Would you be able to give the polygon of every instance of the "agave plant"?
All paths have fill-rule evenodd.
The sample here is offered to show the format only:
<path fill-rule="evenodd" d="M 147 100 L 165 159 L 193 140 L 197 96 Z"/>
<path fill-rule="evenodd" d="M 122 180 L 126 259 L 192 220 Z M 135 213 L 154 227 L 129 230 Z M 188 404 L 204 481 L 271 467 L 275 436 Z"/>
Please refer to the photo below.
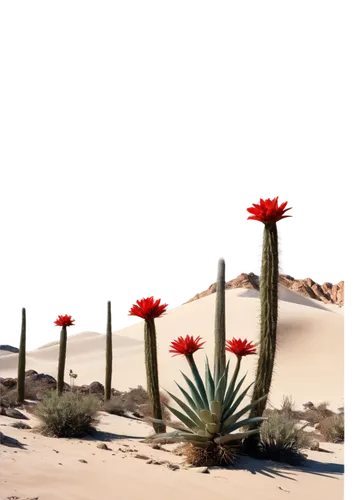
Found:
<path fill-rule="evenodd" d="M 247 375 L 238 380 L 239 371 L 242 357 L 251 354 L 255 354 L 255 346 L 245 340 L 235 339 L 226 342 L 226 350 L 235 354 L 237 358 L 235 369 L 229 382 L 229 369 L 230 361 L 226 363 L 225 371 L 216 383 L 206 356 L 205 385 L 197 368 L 193 355 L 197 350 L 201 349 L 204 343 L 200 337 L 195 338 L 188 335 L 184 338 L 180 337 L 172 342 L 170 351 L 176 355 L 184 355 L 188 362 L 193 376 L 193 380 L 181 372 L 188 386 L 189 392 L 178 384 L 176 384 L 185 399 L 184 401 L 168 391 L 168 395 L 176 402 L 181 411 L 166 404 L 165 405 L 180 421 L 181 425 L 166 424 L 176 430 L 163 434 L 157 434 L 153 439 L 169 438 L 179 442 L 188 442 L 197 447 L 209 449 L 219 445 L 240 440 L 252 434 L 258 433 L 260 429 L 244 430 L 240 432 L 233 432 L 241 428 L 264 421 L 264 417 L 248 418 L 244 416 L 266 396 L 240 409 L 240 406 L 253 383 L 240 392 Z"/>

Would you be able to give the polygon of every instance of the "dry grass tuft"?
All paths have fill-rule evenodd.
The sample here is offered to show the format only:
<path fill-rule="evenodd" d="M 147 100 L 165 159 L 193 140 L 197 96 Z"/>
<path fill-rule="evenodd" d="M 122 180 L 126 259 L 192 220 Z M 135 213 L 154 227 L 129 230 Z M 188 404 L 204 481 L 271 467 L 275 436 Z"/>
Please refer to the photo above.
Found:
<path fill-rule="evenodd" d="M 339 414 L 335 414 L 328 417 L 324 419 L 320 422 L 319 430 L 325 441 L 335 443 L 344 443 L 344 413 Z"/>
<path fill-rule="evenodd" d="M 203 448 L 196 446 L 191 443 L 186 443 L 179 448 L 176 453 L 184 456 L 187 464 L 194 467 L 226 465 L 233 465 L 238 455 L 236 448 L 234 446 L 222 445 L 215 445 L 210 448 Z"/>

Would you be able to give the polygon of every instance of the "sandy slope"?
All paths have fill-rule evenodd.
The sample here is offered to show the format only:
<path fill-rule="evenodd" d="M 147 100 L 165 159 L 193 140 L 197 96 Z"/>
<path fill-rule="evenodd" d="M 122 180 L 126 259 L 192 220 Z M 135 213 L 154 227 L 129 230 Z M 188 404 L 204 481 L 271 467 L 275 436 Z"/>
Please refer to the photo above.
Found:
<path fill-rule="evenodd" d="M 306 467 L 300 469 L 242 457 L 236 470 L 212 469 L 209 474 L 201 474 L 183 468 L 182 458 L 169 452 L 174 446 L 164 446 L 168 451 L 155 450 L 140 440 L 151 433 L 151 428 L 144 423 L 101 413 L 100 433 L 93 439 L 74 440 L 46 438 L 30 430 L 19 430 L 9 426 L 12 419 L 0 415 L 0 431 L 24 444 L 23 449 L 0 446 L 0 500 L 13 496 L 24 498 L 38 496 L 40 500 L 113 500 L 120 498 L 127 500 L 138 500 L 155 497 L 159 499 L 235 500 L 240 497 L 258 500 L 278 500 L 282 498 L 313 500 L 320 498 L 335 500 L 343 497 L 343 446 L 321 443 L 321 447 L 333 453 L 309 452 Z M 283 291 L 280 306 L 279 349 L 271 400 L 274 405 L 280 404 L 283 394 L 291 394 L 298 405 L 308 400 L 316 402 L 328 400 L 334 410 L 343 404 L 343 308 L 326 306 L 289 291 Z M 215 294 L 167 312 L 166 316 L 157 321 L 158 345 L 161 385 L 177 393 L 173 380 L 181 380 L 179 369 L 187 369 L 185 360 L 169 355 L 168 348 L 170 341 L 179 335 L 201 335 L 207 342 L 205 351 L 211 357 L 213 350 L 213 334 Z M 143 348 L 143 324 L 139 323 L 114 334 L 114 388 L 123 389 L 145 383 Z M 71 368 L 77 373 L 80 384 L 98 380 L 103 382 L 105 337 L 92 331 L 69 337 L 66 371 Z M 226 292 L 227 304 L 227 338 L 238 336 L 256 340 L 258 336 L 259 302 L 256 294 L 246 290 L 230 290 Z M 56 376 L 58 344 L 54 343 L 28 353 L 27 367 Z M 16 376 L 17 354 L 1 356 L 0 376 Z M 249 371 L 248 380 L 254 380 L 255 356 L 243 361 L 243 369 Z M 145 459 L 135 458 L 137 452 L 161 463 L 148 465 Z M 199 365 L 203 364 L 204 354 L 203 350 L 195 355 Z M 105 440 L 110 450 L 97 449 L 97 444 Z M 168 463 L 181 466 L 178 470 L 169 469 Z M 38 423 L 31 416 L 28 422 L 32 427 Z"/>

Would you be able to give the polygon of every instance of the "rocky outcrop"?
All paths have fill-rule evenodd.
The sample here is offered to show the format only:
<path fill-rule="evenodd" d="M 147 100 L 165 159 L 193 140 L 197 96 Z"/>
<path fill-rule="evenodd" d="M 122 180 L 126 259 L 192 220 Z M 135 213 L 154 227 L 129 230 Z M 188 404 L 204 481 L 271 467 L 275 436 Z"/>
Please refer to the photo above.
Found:
<path fill-rule="evenodd" d="M 326 282 L 321 285 L 309 278 L 303 279 L 295 279 L 288 275 L 280 275 L 280 284 L 304 296 L 329 304 L 335 304 L 340 306 L 344 306 L 344 281 L 340 281 L 338 284 L 334 284 Z M 236 278 L 227 282 L 225 286 L 226 289 L 241 288 L 259 290 L 259 277 L 253 273 L 242 273 Z M 205 291 L 197 294 L 191 299 L 187 303 L 191 302 L 216 292 L 216 283 L 214 283 Z"/>

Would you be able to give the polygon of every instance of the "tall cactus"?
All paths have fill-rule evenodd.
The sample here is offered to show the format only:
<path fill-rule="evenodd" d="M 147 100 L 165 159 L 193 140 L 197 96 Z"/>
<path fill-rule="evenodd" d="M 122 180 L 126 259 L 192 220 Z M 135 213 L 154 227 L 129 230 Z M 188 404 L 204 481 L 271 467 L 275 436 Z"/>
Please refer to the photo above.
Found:
<path fill-rule="evenodd" d="M 225 370 L 226 365 L 225 346 L 225 269 L 225 263 L 224 259 L 219 259 L 218 266 L 218 271 L 216 289 L 216 300 L 215 323 L 215 343 L 214 366 L 214 377 L 216 382 L 218 382 Z"/>
<path fill-rule="evenodd" d="M 25 378 L 26 356 L 26 311 L 24 307 L 22 310 L 22 321 L 20 341 L 19 349 L 18 362 L 18 369 L 17 392 L 17 402 L 23 404 L 25 399 Z"/>
<path fill-rule="evenodd" d="M 278 283 L 279 273 L 278 250 L 277 229 L 276 224 L 267 224 L 264 229 L 263 247 L 261 271 L 260 282 L 260 302 L 261 306 L 260 317 L 260 346 L 256 377 L 252 400 L 258 400 L 257 394 L 261 396 L 269 393 L 271 385 L 276 351 L 277 337 L 278 303 Z M 267 400 L 263 400 L 259 405 L 252 409 L 252 416 L 262 416 L 265 409 Z"/>
<path fill-rule="evenodd" d="M 109 300 L 107 307 L 107 321 L 106 344 L 106 363 L 105 386 L 105 400 L 107 401 L 111 399 L 111 392 L 112 370 L 113 359 L 112 340 L 112 332 L 111 309 L 111 303 Z"/>
<path fill-rule="evenodd" d="M 264 230 L 262 257 L 262 263 L 260 281 L 260 305 L 261 309 L 259 355 L 256 376 L 252 398 L 252 401 L 256 401 L 269 393 L 271 385 L 275 359 L 277 339 L 278 305 L 279 258 L 277 226 L 276 224 L 279 220 L 291 216 L 283 215 L 289 209 L 285 209 L 287 202 L 278 206 L 278 197 L 271 200 L 260 200 L 260 205 L 253 205 L 254 208 L 247 209 L 249 213 L 254 214 L 249 219 L 261 221 L 265 225 Z M 250 418 L 261 417 L 266 407 L 266 399 L 262 399 L 260 403 L 250 410 Z"/>
<path fill-rule="evenodd" d="M 158 369 L 156 331 L 154 322 L 155 318 L 159 318 L 166 310 L 167 304 L 160 304 L 160 298 L 155 302 L 153 297 L 149 297 L 141 300 L 134 304 L 129 312 L 129 316 L 137 316 L 145 320 L 144 329 L 145 364 L 146 368 L 147 388 L 149 401 L 152 411 L 152 417 L 158 422 L 153 422 L 153 427 L 156 433 L 161 433 L 165 432 L 166 428 L 164 424 L 158 421 L 162 421 L 162 407 L 160 398 Z"/>
<path fill-rule="evenodd" d="M 58 395 L 62 394 L 64 386 L 64 378 L 65 364 L 67 344 L 67 331 L 66 326 L 63 326 L 61 330 L 60 338 L 59 359 L 58 366 L 57 389 Z"/>
<path fill-rule="evenodd" d="M 145 320 L 145 331 L 144 335 L 145 349 L 145 357 L 146 369 L 147 385 L 148 397 L 151 404 L 153 417 L 155 419 L 162 420 L 162 411 L 159 388 L 159 382 L 157 357 L 156 333 L 155 328 L 154 319 Z M 162 424 L 154 423 L 153 427 L 156 433 L 165 432 L 165 428 Z"/>

